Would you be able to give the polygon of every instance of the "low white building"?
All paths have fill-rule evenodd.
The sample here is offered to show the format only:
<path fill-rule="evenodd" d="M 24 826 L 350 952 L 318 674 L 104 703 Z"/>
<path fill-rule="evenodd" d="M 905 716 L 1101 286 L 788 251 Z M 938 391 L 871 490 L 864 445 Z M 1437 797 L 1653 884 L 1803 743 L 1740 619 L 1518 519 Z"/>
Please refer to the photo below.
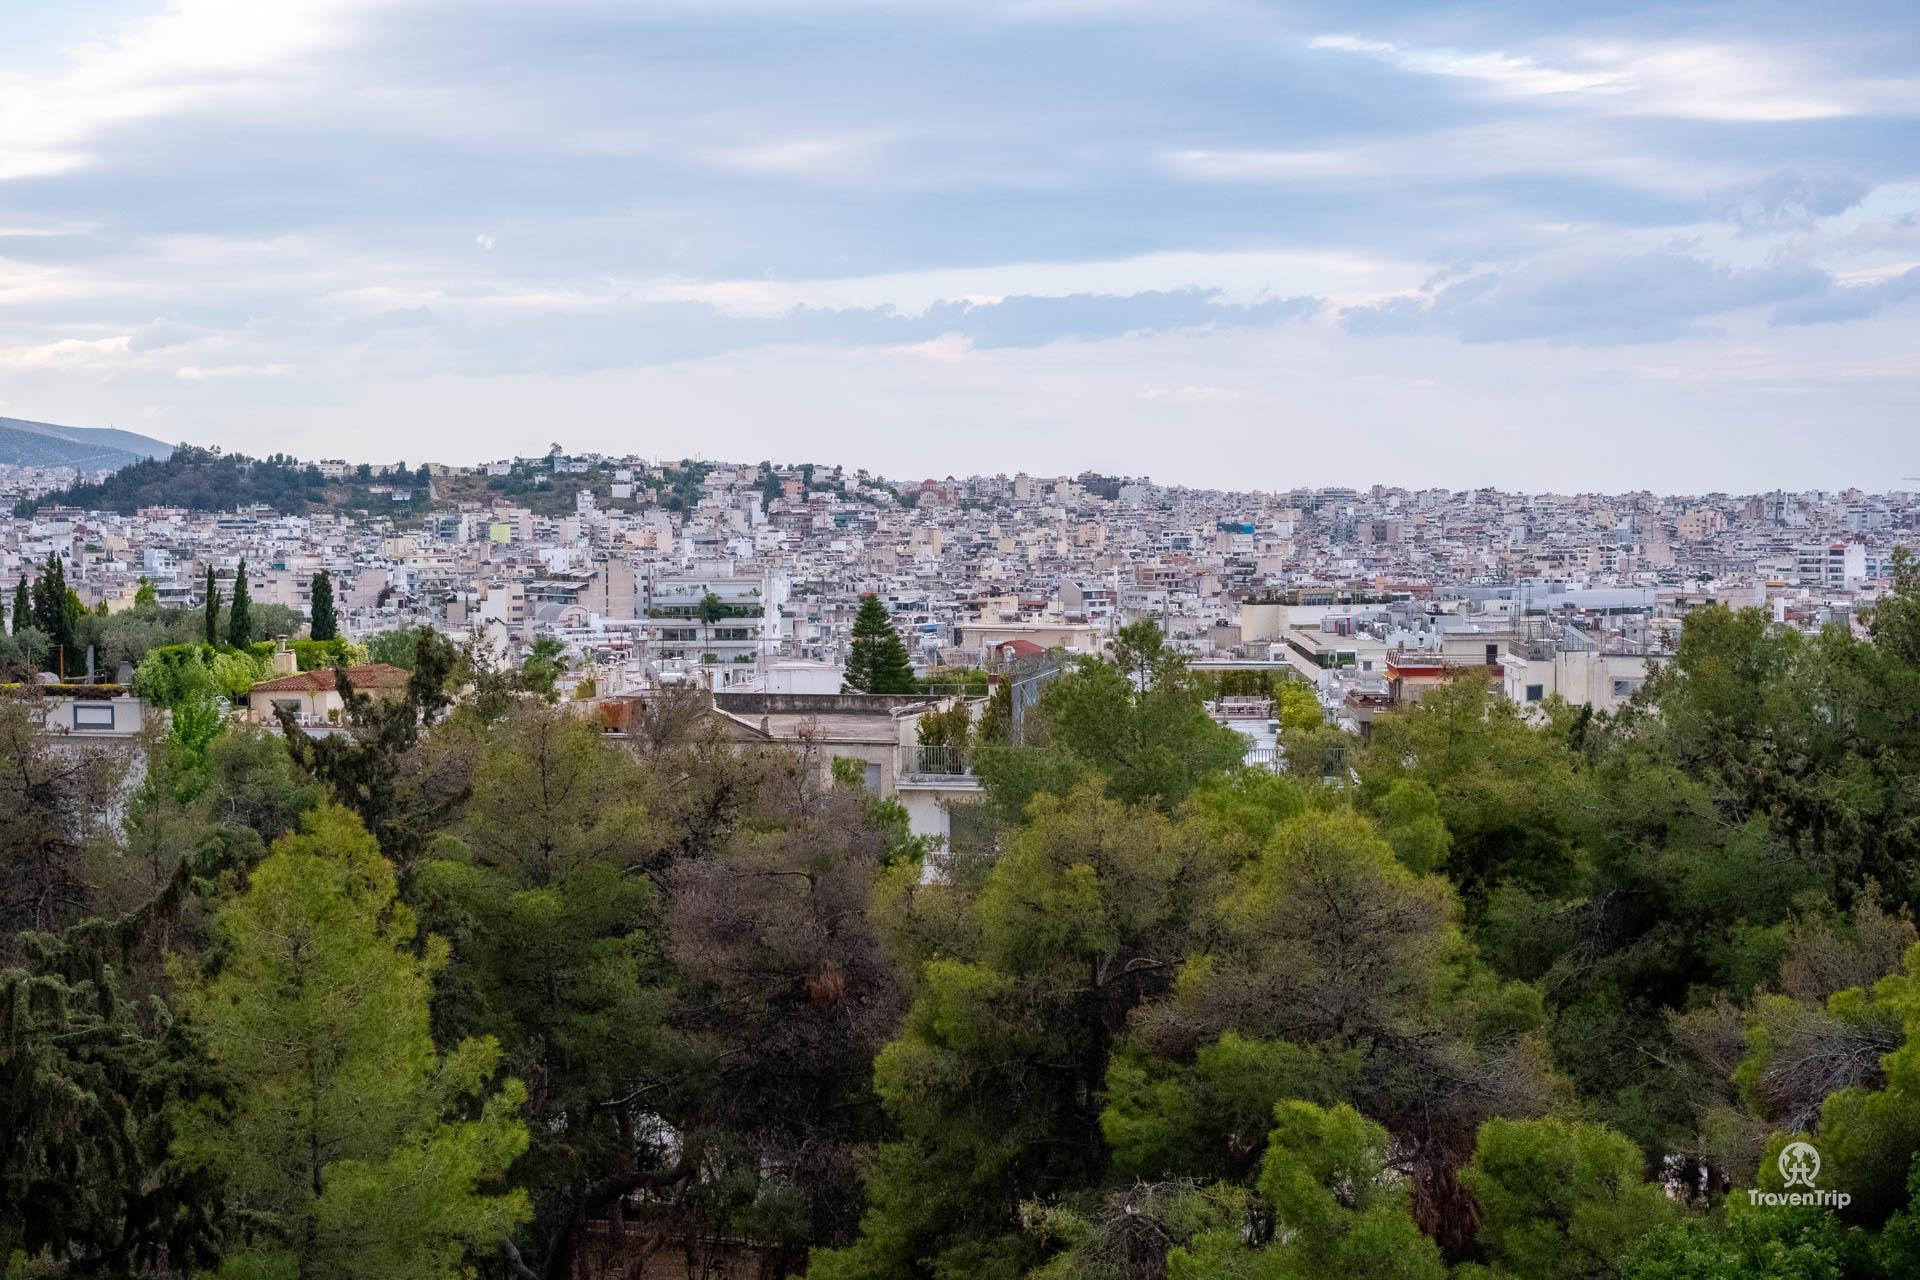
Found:
<path fill-rule="evenodd" d="M 1500 658 L 1503 690 L 1510 699 L 1521 704 L 1535 704 L 1556 694 L 1572 704 L 1590 706 L 1596 711 L 1614 711 L 1637 691 L 1648 677 L 1648 655 L 1604 652 L 1588 637 L 1571 626 L 1558 640 L 1515 639 Z"/>

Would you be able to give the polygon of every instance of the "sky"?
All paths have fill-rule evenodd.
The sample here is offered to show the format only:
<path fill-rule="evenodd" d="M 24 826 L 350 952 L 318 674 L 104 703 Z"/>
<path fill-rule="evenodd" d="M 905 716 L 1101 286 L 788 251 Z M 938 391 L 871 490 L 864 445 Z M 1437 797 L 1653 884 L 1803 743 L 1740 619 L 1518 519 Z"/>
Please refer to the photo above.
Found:
<path fill-rule="evenodd" d="M 1243 0 L 0 0 L 0 414 L 299 457 L 468 462 L 562 447 L 670 458 L 839 462 L 896 477 L 1088 470 L 1233 490 L 1355 484 L 1686 493 L 1808 487 L 1890 489 L 1920 472 L 1920 14 L 1910 0 L 1264 3 Z"/>

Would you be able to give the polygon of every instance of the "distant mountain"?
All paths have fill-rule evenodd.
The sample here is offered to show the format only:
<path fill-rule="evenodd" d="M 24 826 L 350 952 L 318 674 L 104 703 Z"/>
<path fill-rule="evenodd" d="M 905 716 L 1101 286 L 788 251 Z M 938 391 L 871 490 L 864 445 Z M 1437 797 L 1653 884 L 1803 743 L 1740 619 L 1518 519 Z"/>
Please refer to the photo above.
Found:
<path fill-rule="evenodd" d="M 74 428 L 0 416 L 0 464 L 43 466 L 68 466 L 88 470 L 123 467 L 147 458 L 168 458 L 174 447 L 146 436 L 114 429 Z"/>

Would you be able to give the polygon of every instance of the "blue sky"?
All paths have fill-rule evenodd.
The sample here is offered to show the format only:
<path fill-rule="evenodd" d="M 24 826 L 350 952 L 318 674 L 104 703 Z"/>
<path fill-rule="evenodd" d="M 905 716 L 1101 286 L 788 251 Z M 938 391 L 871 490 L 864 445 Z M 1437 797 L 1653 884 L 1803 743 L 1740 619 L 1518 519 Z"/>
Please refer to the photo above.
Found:
<path fill-rule="evenodd" d="M 1206 0 L 780 1 L 0 0 L 0 414 L 310 456 L 469 460 L 563 444 L 654 455 L 837 460 L 901 476 L 1086 467 L 1238 489 L 1370 482 L 1692 492 L 1794 485 L 1893 487 L 1920 467 L 1920 15 L 1907 3 L 1285 4 Z"/>

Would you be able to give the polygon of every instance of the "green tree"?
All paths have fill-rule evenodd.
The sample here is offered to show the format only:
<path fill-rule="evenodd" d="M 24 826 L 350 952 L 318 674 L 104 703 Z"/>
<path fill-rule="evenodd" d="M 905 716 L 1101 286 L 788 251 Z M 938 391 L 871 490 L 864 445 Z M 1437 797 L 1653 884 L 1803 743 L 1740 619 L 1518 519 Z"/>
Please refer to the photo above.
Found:
<path fill-rule="evenodd" d="M 134 602 L 135 609 L 158 608 L 157 590 L 154 583 L 142 574 L 138 581 Z"/>
<path fill-rule="evenodd" d="M 210 563 L 206 569 L 203 589 L 204 609 L 204 633 L 203 642 L 210 647 L 219 643 L 218 622 L 220 607 L 220 592 L 216 582 L 213 568 Z"/>
<path fill-rule="evenodd" d="M 1560 816 L 1572 789 L 1576 762 L 1567 748 L 1566 725 L 1560 720 L 1541 727 L 1528 721 L 1524 710 L 1501 695 L 1483 668 L 1473 668 L 1450 683 L 1429 691 L 1419 703 L 1398 714 L 1377 718 L 1369 746 L 1358 763 L 1364 805 L 1378 802 L 1403 778 L 1411 777 L 1430 789 L 1451 839 L 1447 855 L 1449 872 L 1472 910 L 1498 885 L 1510 880 L 1547 893 L 1567 894 L 1581 883 L 1580 848 Z"/>
<path fill-rule="evenodd" d="M 1278 1104 L 1258 1184 L 1273 1212 L 1272 1243 L 1254 1252 L 1247 1248 L 1249 1232 L 1239 1225 L 1201 1235 L 1190 1247 L 1173 1250 L 1167 1273 L 1176 1280 L 1209 1280 L 1218 1276 L 1255 1275 L 1281 1280 L 1443 1280 L 1448 1273 L 1436 1244 L 1419 1230 L 1410 1214 L 1407 1183 L 1390 1168 L 1391 1145 L 1387 1132 L 1345 1104 L 1329 1109 L 1294 1099 Z"/>
<path fill-rule="evenodd" d="M 1166 810 L 1178 805 L 1199 780 L 1237 766 L 1245 756 L 1248 740 L 1206 714 L 1203 683 L 1194 678 L 1184 657 L 1164 647 L 1157 625 L 1147 621 L 1122 628 L 1111 658 L 1088 657 L 1046 684 L 1037 704 L 1028 710 L 1028 742 L 1044 744 L 1049 750 L 1034 753 L 1012 745 L 982 751 L 977 768 L 996 808 L 1007 818 L 1017 817 L 1035 793 L 1062 793 L 1090 771 L 1104 777 L 1109 793 L 1128 802 L 1151 802 Z"/>
<path fill-rule="evenodd" d="M 413 628 L 401 628 L 377 633 L 367 640 L 368 660 L 410 671 L 414 669 L 418 656 L 421 632 Z"/>
<path fill-rule="evenodd" d="M 49 553 L 47 561 L 35 579 L 31 590 L 32 616 L 39 628 L 48 635 L 53 651 L 49 660 L 60 663 L 69 678 L 84 668 L 84 653 L 77 648 L 77 626 L 85 610 L 68 585 L 62 564 L 56 553 Z"/>
<path fill-rule="evenodd" d="M 1284 1097 L 1353 1104 L 1394 1136 L 1397 1163 L 1411 1171 L 1421 1221 L 1456 1254 L 1471 1244 L 1475 1212 L 1454 1188 L 1453 1172 L 1472 1149 L 1476 1126 L 1493 1115 L 1536 1112 L 1553 1093 L 1536 1036 L 1544 1017 L 1538 992 L 1521 983 L 1500 983 L 1476 958 L 1458 931 L 1456 898 L 1444 880 L 1411 872 L 1365 818 L 1350 809 L 1306 809 L 1282 820 L 1237 869 L 1211 917 L 1207 948 L 1185 958 L 1172 991 L 1139 1011 L 1109 1070 L 1103 1126 L 1122 1166 L 1144 1177 L 1245 1178 L 1265 1139 L 1264 1116 Z M 1200 798 L 1232 823 L 1252 832 L 1264 825 L 1210 790 Z M 1216 821 L 1208 824 L 1208 843 L 1229 855 L 1235 843 Z"/>
<path fill-rule="evenodd" d="M 919 718 L 916 728 L 918 744 L 926 746 L 945 746 L 963 750 L 971 745 L 974 734 L 974 726 L 970 707 L 963 701 L 956 701 L 944 711 L 928 712 Z"/>
<path fill-rule="evenodd" d="M 913 692 L 914 684 L 909 654 L 892 625 L 885 608 L 874 594 L 864 595 L 854 622 L 845 672 L 846 682 L 850 688 L 863 692 L 888 694 Z"/>
<path fill-rule="evenodd" d="M 170 1157 L 171 1115 L 182 1095 L 211 1087 L 204 1061 L 186 1044 L 164 999 L 142 992 L 141 954 L 148 938 L 185 913 L 196 887 L 257 861 L 258 841 L 217 837 L 204 841 L 157 892 L 128 913 L 85 919 L 58 933 L 24 933 L 15 940 L 18 955 L 0 970 L 0 1158 L 0 1255 L 10 1259 L 10 1274 L 148 1276 L 217 1264 L 219 1242 L 215 1188 L 208 1177 Z"/>
<path fill-rule="evenodd" d="M 348 732 L 314 736 L 302 729 L 288 708 L 276 712 L 290 754 L 302 772 L 325 785 L 335 800 L 354 810 L 404 876 L 410 876 L 434 834 L 466 798 L 466 772 L 457 766 L 438 770 L 439 758 L 422 746 L 422 735 L 451 705 L 449 686 L 461 656 L 450 642 L 428 627 L 419 632 L 417 661 L 401 697 L 377 700 L 355 689 L 346 668 L 335 666 L 335 683 L 343 699 Z"/>
<path fill-rule="evenodd" d="M 1866 619 L 1868 630 L 1874 644 L 1909 668 L 1920 670 L 1920 559 L 1907 546 L 1895 546 L 1892 556 L 1892 590 L 1873 606 Z"/>
<path fill-rule="evenodd" d="M 229 611 L 228 643 L 236 649 L 247 649 L 253 642 L 253 622 L 251 614 L 246 560 L 242 557 L 237 568 L 233 595 Z"/>
<path fill-rule="evenodd" d="M 310 638 L 317 641 L 329 641 L 338 638 L 338 628 L 330 573 L 325 569 L 321 569 L 313 575 L 311 583 L 311 613 Z"/>
<path fill-rule="evenodd" d="M 23 571 L 15 589 L 12 608 L 11 631 L 15 636 L 30 628 L 37 628 L 30 588 L 30 575 Z"/>
<path fill-rule="evenodd" d="M 1843 1224 L 1836 1215 L 1822 1209 L 1788 1210 L 1747 1206 L 1742 1196 L 1729 1198 L 1724 1224 L 1701 1218 L 1675 1219 L 1646 1234 L 1621 1262 L 1619 1274 L 1626 1280 L 1847 1280 L 1914 1275 L 1912 1268 L 1875 1267 L 1872 1240 L 1861 1229 Z"/>
<path fill-rule="evenodd" d="M 1510 1276 L 1517 1280 L 1598 1280 L 1619 1275 L 1622 1262 L 1640 1239 L 1674 1217 L 1675 1210 L 1660 1185 L 1643 1181 L 1644 1156 L 1629 1139 L 1602 1126 L 1550 1118 L 1535 1120 L 1492 1119 L 1480 1128 L 1477 1152 L 1460 1176 L 1485 1213 L 1479 1236 L 1496 1276 Z"/>
<path fill-rule="evenodd" d="M 528 1211 L 524 1193 L 487 1191 L 526 1146 L 527 1132 L 515 1113 L 527 1096 L 517 1079 L 487 1091 L 500 1051 L 491 1039 L 465 1040 L 443 1055 L 436 1052 L 428 1028 L 432 973 L 446 962 L 446 944 L 432 937 L 417 950 L 413 914 L 396 900 L 392 871 L 360 824 L 343 809 L 318 810 L 255 869 L 246 892 L 221 907 L 214 923 L 222 944 L 218 971 L 202 976 L 180 968 L 181 1006 L 225 1087 L 178 1109 L 175 1150 L 184 1162 L 221 1175 L 236 1239 L 225 1255 L 222 1276 L 454 1277 L 473 1251 L 492 1252 Z"/>
<path fill-rule="evenodd" d="M 1015 834 L 982 877 L 929 900 L 907 899 L 932 932 L 908 943 L 909 954 L 923 959 L 916 997 L 901 1035 L 881 1051 L 875 1065 L 875 1086 L 900 1137 L 877 1148 L 867 1175 L 868 1208 L 857 1243 L 844 1250 L 815 1255 L 813 1277 L 1017 1276 L 1040 1258 L 1016 1220 L 1016 1207 L 1029 1197 L 1089 1188 L 1103 1177 L 1109 1156 L 1098 1123 L 1110 1045 L 1145 998 L 1164 992 L 1213 877 L 1214 859 L 1203 840 L 1159 814 L 1110 800 L 1091 781 L 1064 798 L 1036 798 L 1030 823 Z M 895 892 L 909 894 L 916 875 L 896 883 Z"/>
<path fill-rule="evenodd" d="M 564 646 L 558 639 L 550 636 L 540 636 L 530 646 L 520 668 L 520 687 L 551 702 L 557 698 L 556 681 L 567 669 Z"/>
<path fill-rule="evenodd" d="M 336 636 L 332 641 L 304 638 L 293 641 L 291 647 L 295 654 L 297 665 L 301 671 L 329 669 L 337 665 L 352 667 L 364 665 L 373 660 L 367 647 Z"/>

